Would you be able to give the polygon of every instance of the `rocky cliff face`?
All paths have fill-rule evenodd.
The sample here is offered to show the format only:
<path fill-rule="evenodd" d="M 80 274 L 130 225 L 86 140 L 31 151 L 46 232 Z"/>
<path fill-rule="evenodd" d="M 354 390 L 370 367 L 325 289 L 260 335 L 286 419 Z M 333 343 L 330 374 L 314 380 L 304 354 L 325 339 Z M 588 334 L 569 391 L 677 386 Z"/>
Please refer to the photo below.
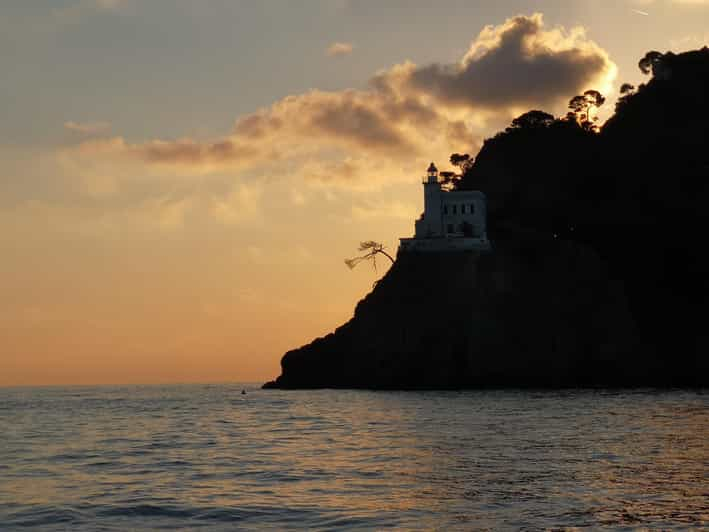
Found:
<path fill-rule="evenodd" d="M 613 385 L 640 381 L 647 377 L 648 367 L 639 361 L 634 321 L 630 315 L 622 284 L 610 278 L 603 262 L 591 248 L 545 234 L 512 232 L 499 236 L 492 253 L 465 252 L 432 254 L 403 253 L 374 290 L 358 304 L 353 318 L 330 335 L 287 353 L 282 359 L 282 375 L 266 387 L 452 388 L 490 386 L 568 386 Z"/>

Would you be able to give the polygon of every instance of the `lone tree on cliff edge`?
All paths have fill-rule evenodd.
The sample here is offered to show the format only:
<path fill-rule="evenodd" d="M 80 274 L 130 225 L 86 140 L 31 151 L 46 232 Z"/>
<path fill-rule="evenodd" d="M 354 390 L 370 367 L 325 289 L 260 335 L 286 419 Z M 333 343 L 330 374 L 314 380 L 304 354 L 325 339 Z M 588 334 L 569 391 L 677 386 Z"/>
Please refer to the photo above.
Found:
<path fill-rule="evenodd" d="M 393 264 L 394 260 L 384 249 L 383 244 L 373 241 L 364 241 L 366 242 L 361 242 L 358 250 L 361 252 L 367 252 L 363 255 L 344 260 L 345 263 L 351 270 L 361 262 L 371 260 L 373 267 L 376 272 L 376 258 L 378 254 L 382 254 L 388 258 Z"/>

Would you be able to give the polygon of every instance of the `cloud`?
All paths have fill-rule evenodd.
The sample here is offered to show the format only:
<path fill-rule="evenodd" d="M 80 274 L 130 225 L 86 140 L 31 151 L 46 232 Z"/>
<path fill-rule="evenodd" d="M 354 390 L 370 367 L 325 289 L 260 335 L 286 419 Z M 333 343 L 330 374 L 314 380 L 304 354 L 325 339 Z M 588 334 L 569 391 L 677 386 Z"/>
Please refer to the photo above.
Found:
<path fill-rule="evenodd" d="M 328 56 L 333 57 L 348 55 L 352 53 L 354 48 L 352 43 L 340 42 L 334 42 L 327 48 L 326 53 Z"/>
<path fill-rule="evenodd" d="M 158 139 L 140 143 L 130 143 L 124 137 L 94 137 L 70 146 L 61 148 L 57 153 L 57 160 L 62 168 L 69 174 L 82 177 L 86 180 L 99 176 L 113 175 L 119 182 L 156 180 L 165 177 L 173 180 L 184 177 L 193 177 L 217 172 L 241 170 L 256 160 L 261 160 L 251 148 L 233 145 L 229 139 L 220 139 L 213 142 L 198 142 L 192 139 L 178 139 L 169 141 Z"/>
<path fill-rule="evenodd" d="M 409 112 L 404 106 L 381 95 L 352 90 L 329 92 L 314 90 L 301 95 L 289 96 L 274 104 L 270 108 L 238 120 L 233 134 L 237 141 L 263 141 L 276 136 L 290 139 L 297 137 L 307 141 L 320 141 L 325 140 L 344 148 L 357 148 L 388 152 L 393 152 L 412 149 L 409 138 L 398 127 Z"/>
<path fill-rule="evenodd" d="M 616 74 L 617 69 L 604 50 L 588 38 L 580 26 L 567 31 L 562 28 L 545 29 L 541 13 L 528 16 L 517 16 L 498 26 L 487 26 L 471 44 L 469 50 L 459 62 L 451 64 L 434 64 L 410 69 L 403 81 L 406 87 L 431 96 L 444 105 L 457 105 L 472 108 L 499 109 L 549 105 L 590 88 L 606 91 Z"/>
<path fill-rule="evenodd" d="M 121 137 L 88 140 L 68 149 L 64 156 L 74 160 L 75 167 L 100 169 L 105 174 L 107 165 L 120 166 L 120 160 L 177 175 L 251 171 L 255 169 L 263 175 L 296 175 L 312 182 L 336 183 L 355 189 L 398 179 L 434 158 L 441 160 L 454 151 L 470 151 L 479 146 L 487 120 L 506 122 L 513 115 L 531 107 L 560 106 L 572 96 L 587 88 L 608 89 L 617 69 L 604 50 L 587 38 L 583 28 L 545 28 L 541 13 L 509 19 L 499 26 L 487 26 L 472 42 L 467 53 L 456 63 L 419 66 L 411 62 L 395 65 L 374 75 L 366 88 L 335 91 L 312 90 L 306 93 L 287 96 L 269 106 L 238 118 L 228 135 L 208 141 L 189 139 L 157 139 L 134 144 Z"/>
<path fill-rule="evenodd" d="M 427 106 L 417 98 L 374 91 L 347 90 L 335 92 L 313 91 L 304 94 L 289 96 L 265 108 L 238 119 L 229 135 L 209 142 L 200 142 L 193 139 L 153 140 L 141 143 L 132 143 L 122 137 L 93 138 L 65 149 L 60 156 L 78 172 L 105 172 L 112 167 L 115 172 L 126 166 L 125 174 L 136 173 L 138 164 L 146 165 L 150 172 L 169 172 L 174 175 L 238 172 L 258 167 L 272 169 L 268 173 L 290 173 L 295 166 L 305 178 L 330 181 L 336 178 L 353 183 L 363 176 L 357 172 L 359 165 L 352 165 L 349 161 L 353 154 L 381 160 L 407 161 L 444 143 L 452 133 L 467 141 L 473 136 L 463 123 Z M 306 163 L 314 160 L 325 161 L 331 172 L 306 172 Z M 445 153 L 448 147 L 438 146 Z"/>
<path fill-rule="evenodd" d="M 100 133 L 110 129 L 111 125 L 109 122 L 100 121 L 92 122 L 80 122 L 68 121 L 63 124 L 64 128 L 70 131 L 88 135 Z"/>
<path fill-rule="evenodd" d="M 210 163 L 220 164 L 224 162 L 249 160 L 254 153 L 246 147 L 237 145 L 229 139 L 225 139 L 210 143 L 199 143 L 191 139 L 181 139 L 176 141 L 153 140 L 142 145 L 131 146 L 129 149 L 137 156 L 151 163 L 173 163 L 187 165 Z"/>

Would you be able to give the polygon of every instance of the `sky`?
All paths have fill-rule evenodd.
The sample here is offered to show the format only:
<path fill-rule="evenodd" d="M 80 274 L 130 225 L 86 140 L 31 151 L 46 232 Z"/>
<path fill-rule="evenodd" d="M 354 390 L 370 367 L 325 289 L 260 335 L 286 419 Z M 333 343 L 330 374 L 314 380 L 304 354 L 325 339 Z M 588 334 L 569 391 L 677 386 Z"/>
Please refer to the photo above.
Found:
<path fill-rule="evenodd" d="M 343 260 L 355 255 L 359 241 L 378 240 L 395 252 L 399 237 L 410 237 L 423 203 L 420 179 L 431 159 L 444 169 L 450 152 L 476 153 L 483 141 L 524 111 L 537 107 L 561 116 L 570 97 L 592 87 L 609 97 L 599 117 L 608 117 L 622 82 L 642 83 L 637 61 L 649 50 L 681 51 L 709 44 L 709 0 L 511 0 L 507 1 L 333 0 L 274 1 L 108 0 L 4 0 L 0 6 L 0 98 L 0 335 L 0 386 L 180 382 L 258 382 L 277 377 L 282 354 L 342 325 L 387 266 L 375 271 L 364 263 L 350 272 Z"/>

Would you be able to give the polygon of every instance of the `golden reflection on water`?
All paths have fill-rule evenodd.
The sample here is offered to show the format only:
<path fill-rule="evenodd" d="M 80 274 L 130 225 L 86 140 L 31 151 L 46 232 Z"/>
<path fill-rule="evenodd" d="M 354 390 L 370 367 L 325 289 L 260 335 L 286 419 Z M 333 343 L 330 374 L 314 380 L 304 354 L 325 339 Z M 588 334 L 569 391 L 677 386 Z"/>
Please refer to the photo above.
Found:
<path fill-rule="evenodd" d="M 708 524 L 709 402 L 702 392 L 608 392 L 600 391 L 532 392 L 497 391 L 471 392 L 263 391 L 251 388 L 245 397 L 239 393 L 243 386 L 194 386 L 168 387 L 0 390 L 0 511 L 0 521 L 17 525 L 40 525 L 60 520 L 75 529 L 150 529 L 160 526 L 256 527 L 357 528 L 446 529 L 592 527 L 700 527 Z"/>

